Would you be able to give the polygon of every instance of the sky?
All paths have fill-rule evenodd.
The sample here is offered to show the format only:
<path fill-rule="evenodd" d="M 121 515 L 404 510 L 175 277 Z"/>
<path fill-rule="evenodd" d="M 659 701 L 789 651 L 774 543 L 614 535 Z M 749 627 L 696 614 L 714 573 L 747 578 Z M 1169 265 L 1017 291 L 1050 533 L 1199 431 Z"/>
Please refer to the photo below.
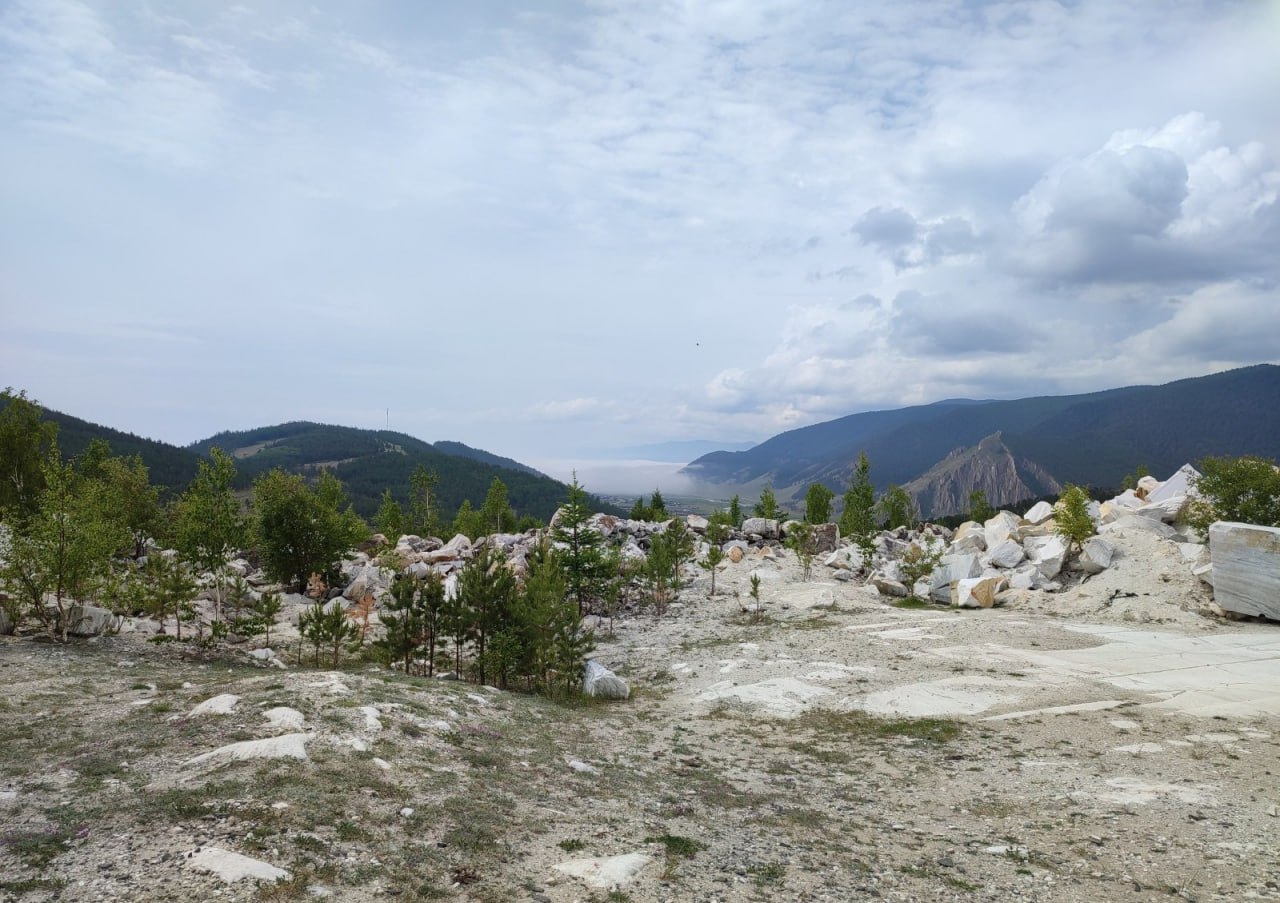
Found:
<path fill-rule="evenodd" d="M 1177 0 L 866 2 L 695 0 L 263 2 L 0 0 L 0 380 L 52 408 L 142 435 L 185 444 L 218 432 L 304 419 L 456 440 L 536 464 L 606 456 L 610 449 L 676 440 L 753 440 L 846 414 L 958 397 L 1007 398 L 1153 383 L 1280 359 L 1280 3 Z"/>

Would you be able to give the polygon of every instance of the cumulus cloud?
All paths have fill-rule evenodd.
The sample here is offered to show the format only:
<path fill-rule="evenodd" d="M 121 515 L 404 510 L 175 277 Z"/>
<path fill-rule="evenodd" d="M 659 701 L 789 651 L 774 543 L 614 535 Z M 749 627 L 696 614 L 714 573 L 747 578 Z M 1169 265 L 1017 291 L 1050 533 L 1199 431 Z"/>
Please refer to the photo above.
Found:
<path fill-rule="evenodd" d="M 1280 173 L 1260 144 L 1252 141 L 1235 148 L 1220 143 L 1221 126 L 1198 113 L 1177 116 L 1158 129 L 1116 131 L 1101 148 L 1083 157 L 1060 160 L 1014 204 L 1012 267 L 1023 275 L 1064 283 L 1181 283 L 1191 289 L 1196 281 L 1266 271 L 1274 267 L 1274 256 L 1263 252 L 1263 244 L 1278 236 Z"/>
<path fill-rule="evenodd" d="M 972 254 L 979 249 L 980 242 L 972 224 L 962 216 L 948 216 L 934 222 L 920 222 L 908 211 L 900 207 L 887 209 L 876 207 L 863 214 L 851 230 L 864 244 L 872 246 L 884 253 L 899 270 L 940 262 L 948 258 Z"/>

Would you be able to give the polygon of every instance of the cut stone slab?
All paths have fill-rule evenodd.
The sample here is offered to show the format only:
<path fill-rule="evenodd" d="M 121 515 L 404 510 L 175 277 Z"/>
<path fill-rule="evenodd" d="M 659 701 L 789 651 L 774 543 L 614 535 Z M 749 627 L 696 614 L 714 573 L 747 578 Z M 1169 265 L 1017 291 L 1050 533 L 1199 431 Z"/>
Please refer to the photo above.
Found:
<path fill-rule="evenodd" d="M 977 714 L 1002 704 L 1016 701 L 1030 684 L 1017 681 L 1004 681 L 982 677 L 957 677 L 928 682 L 909 684 L 871 694 L 861 701 L 861 708 L 870 713 L 880 715 L 896 715 L 912 717 L 932 717 Z"/>
<path fill-rule="evenodd" d="M 304 745 L 313 737 L 309 734 L 295 733 L 271 738 L 233 743 L 189 759 L 182 763 L 183 767 L 206 764 L 217 765 L 235 761 L 259 759 L 292 758 L 302 760 L 309 759 Z"/>
<path fill-rule="evenodd" d="M 1280 621 L 1280 528 L 1217 521 L 1210 527 L 1209 536 L 1215 602 L 1225 610 L 1251 616 L 1262 616 Z"/>
<path fill-rule="evenodd" d="M 197 704 L 189 713 L 188 717 L 211 715 L 226 715 L 231 713 L 240 700 L 240 696 L 233 694 L 221 694 Z"/>
<path fill-rule="evenodd" d="M 229 883 L 245 880 L 264 881 L 272 882 L 282 879 L 288 880 L 292 877 L 291 873 L 268 863 L 230 851 L 214 847 L 205 847 L 193 853 L 187 861 L 188 867 L 204 872 L 213 874 Z"/>
<path fill-rule="evenodd" d="M 758 683 L 738 685 L 731 681 L 725 681 L 711 685 L 697 697 L 698 701 L 711 703 L 724 702 L 742 709 L 781 718 L 796 717 L 809 709 L 813 701 L 832 694 L 833 690 L 792 678 L 783 677 L 769 679 Z"/>
<path fill-rule="evenodd" d="M 554 865 L 555 870 L 579 879 L 592 888 L 611 889 L 623 887 L 631 883 L 652 860 L 650 856 L 640 853 L 632 853 L 610 857 L 576 859 Z"/>

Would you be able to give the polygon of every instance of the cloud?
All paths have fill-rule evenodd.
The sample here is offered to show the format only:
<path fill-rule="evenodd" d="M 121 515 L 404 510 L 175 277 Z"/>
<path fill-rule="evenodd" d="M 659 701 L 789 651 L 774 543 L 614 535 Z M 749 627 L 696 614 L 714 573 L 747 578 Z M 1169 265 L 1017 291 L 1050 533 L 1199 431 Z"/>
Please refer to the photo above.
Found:
<path fill-rule="evenodd" d="M 579 397 L 565 400 L 542 402 L 533 406 L 528 413 L 529 418 L 535 420 L 570 421 L 591 419 L 613 408 L 614 404 L 592 397 Z"/>
<path fill-rule="evenodd" d="M 161 436 L 184 404 L 188 438 L 222 429 L 255 397 L 254 415 L 297 418 L 296 349 L 307 349 L 309 416 L 365 410 L 390 387 L 432 400 L 402 427 L 507 452 L 563 453 L 608 431 L 614 445 L 709 435 L 755 435 L 856 410 L 950 397 L 1091 389 L 1265 354 L 1265 327 L 1280 245 L 1280 128 L 1274 116 L 1274 14 L 1257 4 L 1163 3 L 839 3 L 568 0 L 529 11 L 515 4 L 199 5 L 139 7 L 96 0 L 15 0 L 0 7 L 0 159 L 4 221 L 0 223 L 0 378 L 127 429 Z M 68 365 L 68 339 L 40 323 L 71 323 L 102 338 L 92 349 L 96 395 Z M 219 345 L 218 355 L 193 358 L 168 333 Z"/>
<path fill-rule="evenodd" d="M 1280 172 L 1258 141 L 1233 148 L 1220 143 L 1221 126 L 1196 112 L 1176 116 L 1159 129 L 1118 131 L 1094 153 L 1060 161 L 1014 204 L 1013 270 L 1050 283 L 1179 283 L 1192 289 L 1197 281 L 1228 278 L 1236 274 L 1275 271 L 1274 255 L 1265 252 L 1263 245 L 1280 234 Z"/>

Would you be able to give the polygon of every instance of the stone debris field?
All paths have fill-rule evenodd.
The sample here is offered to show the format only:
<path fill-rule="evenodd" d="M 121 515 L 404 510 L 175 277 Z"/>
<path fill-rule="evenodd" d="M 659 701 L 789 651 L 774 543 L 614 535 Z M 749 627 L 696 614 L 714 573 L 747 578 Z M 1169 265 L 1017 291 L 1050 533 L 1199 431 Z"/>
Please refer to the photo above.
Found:
<path fill-rule="evenodd" d="M 1218 561 L 1163 519 L 1110 507 L 1096 512 L 1104 528 L 1082 571 L 1063 568 L 1050 534 L 1016 514 L 947 534 L 946 576 L 911 588 L 946 603 L 899 608 L 891 550 L 868 567 L 845 545 L 821 554 L 808 581 L 794 555 L 754 530 L 719 570 L 715 597 L 702 571 L 661 617 L 639 610 L 597 625 L 595 660 L 631 685 L 630 699 L 555 701 L 452 681 L 410 677 L 363 661 L 342 672 L 314 671 L 233 650 L 206 651 L 147 643 L 141 628 L 63 646 L 0 636 L 0 899 L 30 901 L 295 900 L 768 901 L 778 900 L 1201 901 L 1280 900 L 1280 635 L 1274 621 L 1225 618 L 1208 585 Z M 959 583 L 995 579 L 989 607 L 959 607 Z M 746 605 L 752 575 L 759 579 L 760 607 Z M 883 535 L 880 550 L 912 537 Z M 354 565 L 367 582 L 374 564 Z"/>

